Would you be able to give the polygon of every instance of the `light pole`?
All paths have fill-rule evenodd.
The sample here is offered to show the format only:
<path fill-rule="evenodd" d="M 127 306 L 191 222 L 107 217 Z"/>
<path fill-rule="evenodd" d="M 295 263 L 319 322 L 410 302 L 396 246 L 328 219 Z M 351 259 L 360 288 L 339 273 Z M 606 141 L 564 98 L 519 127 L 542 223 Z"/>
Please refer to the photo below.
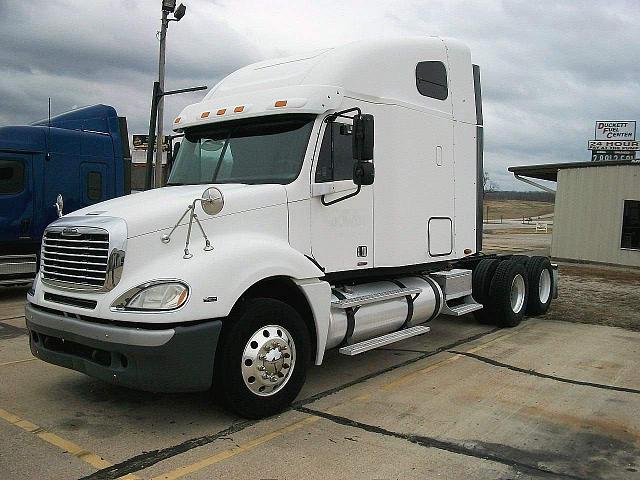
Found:
<path fill-rule="evenodd" d="M 180 21 L 184 16 L 186 12 L 186 8 L 182 3 L 176 8 L 176 0 L 162 0 L 162 20 L 160 33 L 159 62 L 158 76 L 159 92 L 164 92 L 165 70 L 166 35 L 168 27 L 170 21 Z M 154 185 L 156 188 L 162 186 L 162 179 L 163 133 L 163 96 L 160 96 L 157 101 L 157 126 L 158 146 L 156 152 L 155 175 L 155 180 Z M 169 18 L 169 13 L 173 13 L 173 18 Z M 154 88 L 154 99 L 156 92 Z M 152 147 L 149 144 L 148 148 Z"/>

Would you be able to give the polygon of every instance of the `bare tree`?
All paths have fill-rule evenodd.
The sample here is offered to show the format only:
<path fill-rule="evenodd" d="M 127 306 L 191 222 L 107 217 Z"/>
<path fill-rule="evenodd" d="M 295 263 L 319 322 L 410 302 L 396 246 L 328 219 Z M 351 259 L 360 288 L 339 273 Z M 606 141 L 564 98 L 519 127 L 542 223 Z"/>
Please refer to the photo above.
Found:
<path fill-rule="evenodd" d="M 483 185 L 484 193 L 493 192 L 497 190 L 498 190 L 498 188 L 496 184 L 492 181 L 487 171 L 485 169 L 483 172 Z"/>

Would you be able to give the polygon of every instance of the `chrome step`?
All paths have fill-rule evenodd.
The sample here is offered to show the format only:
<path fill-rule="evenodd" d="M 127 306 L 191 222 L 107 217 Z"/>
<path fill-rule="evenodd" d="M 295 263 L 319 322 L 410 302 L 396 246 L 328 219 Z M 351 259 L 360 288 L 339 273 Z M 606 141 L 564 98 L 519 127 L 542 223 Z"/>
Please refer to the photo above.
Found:
<path fill-rule="evenodd" d="M 478 303 L 473 299 L 472 295 L 466 295 L 463 299 L 463 303 L 453 306 L 449 306 L 446 301 L 444 305 L 441 313 L 444 315 L 457 316 L 461 316 L 483 308 L 483 305 Z"/>
<path fill-rule="evenodd" d="M 417 288 L 397 288 L 399 289 L 390 290 L 386 292 L 371 294 L 348 298 L 341 300 L 336 300 L 331 302 L 331 306 L 334 308 L 346 309 L 347 308 L 368 304 L 409 295 L 415 295 L 421 293 L 423 289 Z"/>
<path fill-rule="evenodd" d="M 352 356 L 377 348 L 418 335 L 424 334 L 430 331 L 430 327 L 421 325 L 416 326 L 404 329 L 384 335 L 351 345 L 346 346 L 339 348 L 339 353 L 346 355 Z"/>

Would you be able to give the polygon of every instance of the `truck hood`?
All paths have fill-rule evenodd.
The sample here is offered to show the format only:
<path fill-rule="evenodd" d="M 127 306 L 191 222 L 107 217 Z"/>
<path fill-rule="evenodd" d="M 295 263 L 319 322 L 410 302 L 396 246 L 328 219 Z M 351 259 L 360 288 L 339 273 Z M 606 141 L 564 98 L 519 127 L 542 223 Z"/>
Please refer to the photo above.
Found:
<path fill-rule="evenodd" d="M 63 217 L 67 218 L 84 215 L 118 217 L 126 220 L 129 238 L 173 227 L 195 198 L 201 198 L 203 192 L 211 186 L 215 186 L 223 193 L 224 201 L 224 206 L 222 210 L 216 217 L 229 215 L 245 211 L 258 209 L 275 205 L 286 204 L 287 198 L 285 187 L 281 185 L 217 184 L 219 185 L 191 185 L 167 187 L 136 193 L 102 202 L 73 212 Z M 196 204 L 196 212 L 201 220 L 206 220 L 211 217 L 204 212 L 199 204 Z M 180 224 L 187 224 L 189 219 L 187 215 Z"/>

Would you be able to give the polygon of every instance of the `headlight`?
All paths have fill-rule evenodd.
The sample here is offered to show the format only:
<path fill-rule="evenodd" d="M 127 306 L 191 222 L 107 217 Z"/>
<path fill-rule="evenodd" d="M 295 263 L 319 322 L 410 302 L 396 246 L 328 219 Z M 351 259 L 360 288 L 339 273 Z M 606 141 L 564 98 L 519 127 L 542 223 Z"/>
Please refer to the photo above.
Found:
<path fill-rule="evenodd" d="M 146 311 L 165 311 L 174 310 L 185 304 L 188 298 L 189 290 L 187 286 L 179 282 L 160 282 L 156 283 L 142 285 L 131 290 L 120 297 L 111 306 L 117 310 Z"/>

